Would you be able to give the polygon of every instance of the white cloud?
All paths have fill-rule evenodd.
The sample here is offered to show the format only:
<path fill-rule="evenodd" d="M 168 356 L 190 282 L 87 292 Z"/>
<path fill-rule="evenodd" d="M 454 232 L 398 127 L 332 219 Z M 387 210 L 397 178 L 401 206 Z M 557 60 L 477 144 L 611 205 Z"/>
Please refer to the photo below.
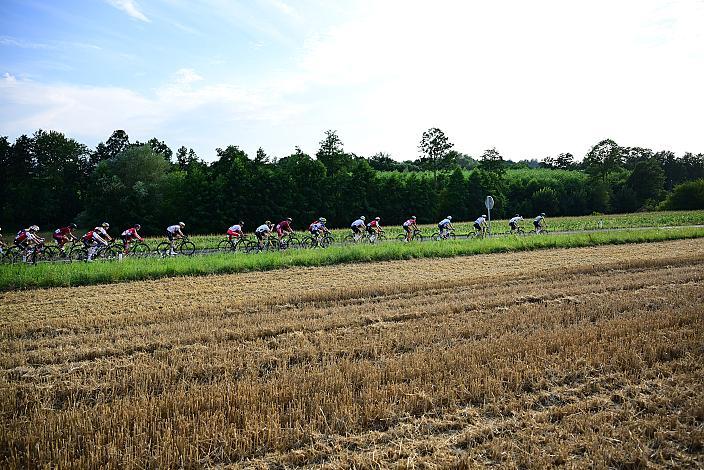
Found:
<path fill-rule="evenodd" d="M 145 22 L 150 22 L 149 18 L 146 17 L 139 8 L 138 3 L 134 0 L 107 0 L 108 3 L 114 7 L 125 12 L 131 17 L 139 20 Z"/>

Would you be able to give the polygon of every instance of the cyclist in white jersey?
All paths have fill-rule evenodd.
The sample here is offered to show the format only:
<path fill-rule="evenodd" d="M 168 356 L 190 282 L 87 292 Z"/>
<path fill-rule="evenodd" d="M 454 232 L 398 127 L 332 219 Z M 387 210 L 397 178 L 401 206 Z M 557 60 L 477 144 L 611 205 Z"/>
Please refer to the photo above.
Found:
<path fill-rule="evenodd" d="M 166 235 L 170 243 L 170 255 L 172 256 L 176 254 L 174 250 L 174 239 L 184 238 L 185 236 L 182 230 L 185 226 L 185 222 L 180 222 L 177 224 L 172 225 L 168 227 L 167 226 Z"/>
<path fill-rule="evenodd" d="M 473 225 L 476 231 L 481 234 L 484 235 L 487 229 L 487 216 L 485 215 L 481 215 L 480 217 L 476 219 Z"/>
<path fill-rule="evenodd" d="M 545 217 L 545 213 L 542 213 L 536 217 L 533 222 L 534 227 L 536 232 L 536 234 L 538 234 L 542 231 L 543 227 L 543 222 Z"/>
<path fill-rule="evenodd" d="M 445 219 L 441 220 L 438 224 L 439 234 L 441 238 L 445 238 L 449 232 L 449 231 L 454 229 L 451 222 L 453 217 L 448 215 Z"/>
<path fill-rule="evenodd" d="M 266 221 L 266 222 L 258 227 L 255 231 L 255 236 L 257 237 L 259 249 L 263 249 L 263 243 L 264 239 L 268 238 L 272 231 L 274 225 L 270 221 Z"/>
<path fill-rule="evenodd" d="M 519 222 L 524 219 L 523 218 L 523 217 L 517 214 L 514 217 L 509 220 L 509 223 L 510 231 L 512 234 L 519 229 Z"/>
<path fill-rule="evenodd" d="M 363 235 L 363 233 L 366 227 L 365 222 L 365 216 L 361 216 L 351 224 L 351 228 L 353 233 L 353 237 L 356 243 Z"/>

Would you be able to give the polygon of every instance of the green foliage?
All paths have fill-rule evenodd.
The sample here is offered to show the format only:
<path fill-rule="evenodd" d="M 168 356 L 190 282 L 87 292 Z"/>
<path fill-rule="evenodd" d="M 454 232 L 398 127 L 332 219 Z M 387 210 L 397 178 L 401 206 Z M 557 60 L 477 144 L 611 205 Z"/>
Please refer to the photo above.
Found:
<path fill-rule="evenodd" d="M 675 187 L 674 190 L 663 203 L 663 208 L 670 210 L 681 210 L 704 209 L 704 179 L 699 179 L 681 184 Z"/>

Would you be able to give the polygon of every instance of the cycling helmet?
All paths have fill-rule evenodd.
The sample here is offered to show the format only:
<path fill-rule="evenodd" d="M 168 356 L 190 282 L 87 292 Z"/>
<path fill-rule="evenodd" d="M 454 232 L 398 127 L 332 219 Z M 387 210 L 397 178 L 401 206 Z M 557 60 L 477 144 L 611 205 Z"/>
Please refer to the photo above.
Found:
<path fill-rule="evenodd" d="M 486 218 L 487 216 L 483 214 L 481 217 Z"/>
<path fill-rule="evenodd" d="M 448 220 L 452 220 L 452 216 L 448 215 L 447 218 Z"/>
<path fill-rule="evenodd" d="M 179 226 L 183 228 L 183 226 L 184 228 L 186 224 L 183 222 L 179 222 Z"/>
<path fill-rule="evenodd" d="M 544 217 L 545 217 L 545 213 L 541 213 L 540 215 Z"/>
<path fill-rule="evenodd" d="M 243 226 L 245 224 L 243 223 L 245 222 L 241 221 L 240 220 L 239 225 Z"/>
<path fill-rule="evenodd" d="M 74 223 L 72 223 L 68 226 L 72 228 L 72 229 L 76 229 L 77 227 L 78 226 Z"/>
<path fill-rule="evenodd" d="M 380 217 L 376 216 L 378 217 L 375 217 L 375 220 L 378 220 L 376 221 L 380 220 Z"/>
<path fill-rule="evenodd" d="M 271 221 L 268 220 L 264 223 L 267 225 L 272 225 Z"/>
<path fill-rule="evenodd" d="M 323 217 L 321 217 L 317 220 L 319 220 L 319 222 L 326 223 L 327 221 L 327 219 Z"/>
<path fill-rule="evenodd" d="M 140 224 L 136 224 L 135 223 L 134 228 L 138 230 L 141 229 L 141 225 Z"/>
<path fill-rule="evenodd" d="M 360 216 L 359 219 L 364 221 L 365 220 L 365 216 Z"/>
<path fill-rule="evenodd" d="M 416 216 L 415 215 L 410 218 L 412 219 L 416 219 Z"/>
<path fill-rule="evenodd" d="M 33 225 L 29 227 L 29 230 L 32 231 L 39 231 L 39 227 L 37 225 Z"/>
<path fill-rule="evenodd" d="M 289 222 L 292 222 L 292 218 L 290 217 L 289 216 L 286 220 Z"/>
<path fill-rule="evenodd" d="M 519 214 L 515 214 L 515 217 L 520 217 L 520 215 Z"/>

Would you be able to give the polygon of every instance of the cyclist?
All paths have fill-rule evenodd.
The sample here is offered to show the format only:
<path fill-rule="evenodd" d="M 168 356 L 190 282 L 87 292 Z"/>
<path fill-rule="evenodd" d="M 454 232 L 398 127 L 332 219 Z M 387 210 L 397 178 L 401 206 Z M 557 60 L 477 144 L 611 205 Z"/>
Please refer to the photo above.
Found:
<path fill-rule="evenodd" d="M 453 227 L 451 222 L 453 217 L 448 215 L 445 219 L 441 220 L 438 224 L 439 234 L 441 238 L 446 238 L 451 230 L 454 230 L 454 227 Z"/>
<path fill-rule="evenodd" d="M 185 222 L 180 222 L 177 224 L 172 225 L 166 228 L 166 236 L 170 243 L 170 250 L 169 255 L 173 256 L 176 254 L 174 250 L 174 239 L 176 238 L 180 239 L 186 237 L 182 230 L 185 226 Z"/>
<path fill-rule="evenodd" d="M 61 252 L 62 256 L 65 256 L 65 250 L 64 245 L 70 241 L 79 240 L 73 234 L 73 232 L 77 227 L 75 223 L 72 223 L 66 227 L 58 228 L 54 231 L 52 236 L 55 241 Z"/>
<path fill-rule="evenodd" d="M 406 232 L 406 236 L 403 242 L 409 242 L 411 239 L 415 230 L 418 230 L 416 222 L 416 217 L 415 215 L 403 223 L 403 228 Z"/>
<path fill-rule="evenodd" d="M 383 230 L 380 224 L 380 217 L 376 216 L 367 226 L 367 231 L 370 235 L 370 240 L 373 244 L 378 237 L 383 231 Z"/>
<path fill-rule="evenodd" d="M 523 221 L 523 217 L 518 214 L 517 213 L 514 217 L 509 220 L 510 233 L 513 234 L 516 230 L 517 232 L 520 228 L 519 224 L 522 219 Z"/>
<path fill-rule="evenodd" d="M 267 220 L 264 224 L 261 225 L 255 230 L 255 234 L 257 238 L 258 242 L 259 250 L 263 249 L 263 243 L 264 239 L 268 238 L 273 228 L 273 224 Z"/>
<path fill-rule="evenodd" d="M 289 235 L 293 233 L 293 230 L 291 226 L 292 218 L 288 217 L 277 224 L 275 228 L 278 236 L 279 245 L 281 245 L 281 240 L 282 242 L 283 237 Z"/>
<path fill-rule="evenodd" d="M 228 239 L 231 243 L 233 238 L 237 238 L 238 239 L 244 237 L 243 229 L 242 227 L 244 226 L 244 222 L 240 221 L 239 224 L 236 224 L 228 228 L 227 232 L 228 238 Z"/>
<path fill-rule="evenodd" d="M 487 216 L 483 214 L 478 218 L 475 221 L 473 225 L 477 233 L 481 233 L 482 236 L 484 236 L 487 230 Z"/>
<path fill-rule="evenodd" d="M 360 240 L 363 235 L 364 230 L 366 226 L 365 223 L 365 216 L 361 216 L 350 225 L 351 229 L 353 233 L 353 238 L 355 242 Z"/>
<path fill-rule="evenodd" d="M 326 233 L 330 233 L 326 226 L 327 219 L 321 216 L 319 219 L 310 224 L 309 229 L 309 233 L 310 231 L 312 237 L 317 241 L 319 236 L 321 232 Z"/>
<path fill-rule="evenodd" d="M 1 226 L 0 229 L 0 254 L 4 253 L 4 249 L 6 246 L 2 239 Z"/>
<path fill-rule="evenodd" d="M 112 239 L 107 232 L 109 225 L 107 222 L 103 222 L 100 226 L 96 227 L 84 235 L 81 240 L 88 249 L 87 261 L 90 262 L 98 249 L 101 247 L 107 246 Z"/>
<path fill-rule="evenodd" d="M 533 223 L 535 230 L 536 234 L 538 234 L 542 231 L 543 227 L 543 222 L 545 217 L 545 213 L 541 213 L 534 219 Z"/>
<path fill-rule="evenodd" d="M 28 228 L 20 230 L 17 234 L 13 243 L 23 251 L 23 261 L 26 261 L 27 256 L 35 246 L 40 245 L 44 240 L 37 235 L 39 228 L 37 225 L 33 225 Z"/>
<path fill-rule="evenodd" d="M 142 242 L 144 241 L 142 237 L 137 233 L 141 228 L 141 224 L 136 224 L 132 227 L 127 229 L 121 233 L 121 237 L 123 244 L 125 255 L 129 254 L 129 250 L 130 242 L 135 238 Z"/>

